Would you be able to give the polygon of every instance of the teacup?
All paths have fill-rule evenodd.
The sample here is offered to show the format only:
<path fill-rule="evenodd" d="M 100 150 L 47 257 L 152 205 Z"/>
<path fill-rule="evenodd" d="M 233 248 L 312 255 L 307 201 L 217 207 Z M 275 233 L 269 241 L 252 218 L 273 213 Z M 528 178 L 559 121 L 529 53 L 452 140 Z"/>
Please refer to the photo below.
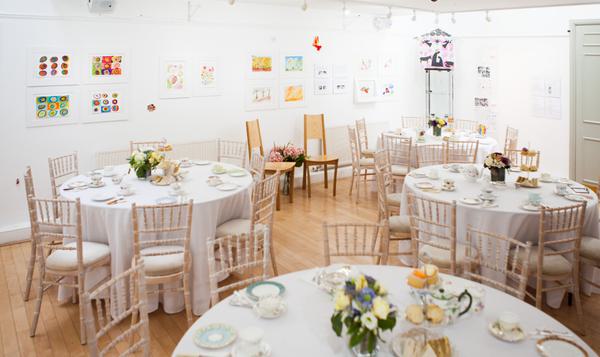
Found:
<path fill-rule="evenodd" d="M 513 330 L 519 326 L 519 316 L 515 313 L 507 311 L 500 313 L 498 320 L 499 325 L 501 329 L 505 331 L 509 331 Z"/>
<path fill-rule="evenodd" d="M 191 164 L 191 162 L 189 158 L 185 157 L 185 158 L 180 159 L 180 166 L 183 167 L 189 167 Z"/>
<path fill-rule="evenodd" d="M 450 166 L 450 171 L 456 173 L 458 173 L 460 171 L 460 167 L 462 167 L 458 164 L 453 164 L 451 165 Z"/>
<path fill-rule="evenodd" d="M 209 176 L 208 180 L 207 181 L 210 186 L 216 186 L 222 183 L 222 180 L 217 176 Z"/>
<path fill-rule="evenodd" d="M 563 183 L 557 183 L 556 186 L 556 190 L 557 194 L 562 195 L 566 195 L 567 193 L 567 184 Z"/>
<path fill-rule="evenodd" d="M 239 334 L 240 340 L 239 348 L 243 355 L 248 356 L 255 356 L 260 354 L 261 350 L 261 343 L 264 336 L 264 330 L 258 327 L 250 326 L 242 330 L 241 330 Z"/>
<path fill-rule="evenodd" d="M 116 185 L 120 184 L 124 176 L 122 175 L 115 175 L 111 177 L 112 182 Z"/>
<path fill-rule="evenodd" d="M 541 180 L 546 181 L 551 181 L 552 179 L 552 178 L 551 174 L 547 173 L 541 173 L 541 177 L 540 175 Z"/>
<path fill-rule="evenodd" d="M 482 198 L 487 200 L 494 199 L 495 197 L 493 193 L 493 190 L 489 188 L 483 188 L 481 191 L 481 196 Z"/>
<path fill-rule="evenodd" d="M 427 175 L 428 178 L 433 179 L 438 179 L 439 177 L 439 173 L 437 169 L 430 169 Z"/>
<path fill-rule="evenodd" d="M 179 192 L 181 189 L 182 188 L 180 183 L 178 182 L 173 182 L 170 186 L 173 191 L 175 192 Z"/>
<path fill-rule="evenodd" d="M 528 198 L 529 203 L 532 205 L 537 207 L 538 206 L 541 204 L 541 199 L 542 201 L 541 195 L 538 193 L 529 193 Z"/>
<path fill-rule="evenodd" d="M 127 183 L 121 183 L 120 188 L 120 193 L 127 196 L 127 195 L 131 195 L 133 192 L 131 185 Z"/>
<path fill-rule="evenodd" d="M 267 318 L 274 318 L 280 316 L 286 309 L 286 305 L 281 296 L 275 295 L 268 295 L 260 298 L 255 307 L 255 311 L 259 316 Z"/>
<path fill-rule="evenodd" d="M 93 174 L 92 172 L 91 178 L 92 184 L 97 185 L 99 185 L 102 181 L 102 174 L 98 173 L 99 172 L 94 172 Z"/>

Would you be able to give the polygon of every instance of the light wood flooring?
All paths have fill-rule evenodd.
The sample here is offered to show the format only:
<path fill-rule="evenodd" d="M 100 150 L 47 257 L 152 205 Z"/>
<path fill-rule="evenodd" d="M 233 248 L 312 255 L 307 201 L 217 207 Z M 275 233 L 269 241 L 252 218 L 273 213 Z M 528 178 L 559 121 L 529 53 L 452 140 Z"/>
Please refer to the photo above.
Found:
<path fill-rule="evenodd" d="M 28 242 L 0 247 L 0 354 L 7 356 L 87 356 L 87 349 L 79 344 L 79 311 L 77 306 L 71 303 L 59 304 L 56 299 L 56 288 L 49 289 L 45 295 L 37 335 L 33 338 L 29 337 L 29 326 L 32 316 L 35 297 L 34 288 L 29 302 L 23 302 L 22 298 L 25 282 L 26 267 L 30 249 Z M 374 222 L 376 218 L 376 193 L 369 190 L 364 184 L 361 188 L 361 199 L 359 204 L 355 204 L 348 194 L 349 180 L 339 180 L 337 197 L 333 198 L 331 192 L 332 184 L 326 192 L 321 184 L 313 183 L 313 197 L 309 200 L 305 191 L 297 190 L 294 204 L 289 204 L 286 197 L 282 197 L 282 207 L 275 217 L 274 241 L 280 274 L 304 269 L 323 264 L 321 226 L 323 221 L 336 222 Z M 187 328 L 184 312 L 170 316 L 160 310 L 150 315 L 150 325 L 153 356 L 169 356 L 179 340 Z M 594 349 L 600 351 L 600 295 L 589 297 L 583 297 L 583 305 L 588 334 L 582 338 Z M 574 307 L 569 307 L 565 302 L 560 310 L 546 309 L 544 310 L 574 330 L 578 323 Z M 23 238 L 27 238 L 27 232 L 23 231 Z"/>

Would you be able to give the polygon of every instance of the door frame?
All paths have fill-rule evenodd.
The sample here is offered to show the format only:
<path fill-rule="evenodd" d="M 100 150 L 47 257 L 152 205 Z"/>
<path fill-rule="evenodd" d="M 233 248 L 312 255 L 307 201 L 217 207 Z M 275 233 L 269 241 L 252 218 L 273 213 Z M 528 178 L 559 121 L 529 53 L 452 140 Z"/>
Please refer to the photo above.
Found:
<path fill-rule="evenodd" d="M 576 66 L 577 62 L 576 53 L 576 41 L 577 27 L 587 25 L 600 25 L 600 19 L 590 19 L 586 20 L 571 20 L 569 28 L 570 38 L 570 78 L 569 82 L 570 88 L 570 100 L 569 104 L 570 120 L 570 142 L 569 146 L 570 150 L 569 161 L 569 175 L 572 180 L 576 180 L 576 161 L 577 139 L 577 105 L 576 107 L 577 99 Z"/>

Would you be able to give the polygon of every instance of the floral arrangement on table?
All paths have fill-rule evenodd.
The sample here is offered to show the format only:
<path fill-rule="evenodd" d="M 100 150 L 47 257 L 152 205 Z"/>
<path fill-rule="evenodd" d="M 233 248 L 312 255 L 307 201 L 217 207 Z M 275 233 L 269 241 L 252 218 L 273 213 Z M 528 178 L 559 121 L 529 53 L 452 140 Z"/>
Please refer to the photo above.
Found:
<path fill-rule="evenodd" d="M 491 181 L 496 182 L 496 181 L 503 182 L 505 181 L 505 173 L 508 168 L 509 170 L 511 166 L 511 162 L 509 158 L 504 156 L 502 153 L 496 152 L 490 154 L 485 158 L 484 163 L 484 168 L 488 168 L 491 173 Z"/>
<path fill-rule="evenodd" d="M 434 118 L 428 121 L 428 126 L 433 128 L 433 134 L 436 136 L 441 136 L 442 128 L 448 125 L 447 121 L 445 119 L 439 118 Z"/>
<path fill-rule="evenodd" d="M 150 176 L 152 169 L 161 163 L 164 158 L 163 154 L 153 150 L 149 149 L 145 150 L 139 150 L 135 152 L 131 155 L 129 159 L 129 163 L 131 167 L 135 172 L 137 177 L 144 179 Z"/>
<path fill-rule="evenodd" d="M 346 281 L 343 288 L 337 291 L 335 298 L 335 310 L 331 318 L 332 328 L 339 338 L 342 334 L 343 327 L 346 326 L 346 333 L 350 336 L 349 347 L 357 354 L 363 355 L 376 353 L 378 340 L 382 331 L 393 329 L 396 323 L 396 308 L 388 302 L 386 289 L 372 277 L 362 274 Z"/>
<path fill-rule="evenodd" d="M 295 162 L 295 167 L 301 167 L 306 157 L 303 149 L 297 147 L 290 143 L 283 146 L 279 146 L 275 145 L 271 150 L 269 156 L 269 162 Z"/>

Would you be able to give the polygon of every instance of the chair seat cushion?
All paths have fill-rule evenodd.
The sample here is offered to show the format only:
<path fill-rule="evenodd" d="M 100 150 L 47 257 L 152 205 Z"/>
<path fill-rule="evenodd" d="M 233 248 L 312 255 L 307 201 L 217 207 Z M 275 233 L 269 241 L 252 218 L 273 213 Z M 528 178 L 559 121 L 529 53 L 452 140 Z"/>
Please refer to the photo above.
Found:
<path fill-rule="evenodd" d="M 407 175 L 409 171 L 407 166 L 397 165 L 392 165 L 391 168 L 392 174 L 395 175 Z"/>
<path fill-rule="evenodd" d="M 70 271 L 78 269 L 77 254 L 77 250 L 62 250 L 56 249 L 46 259 L 46 265 L 48 269 L 63 271 Z M 83 261 L 84 266 L 88 266 L 108 257 L 110 257 L 110 250 L 108 245 L 94 242 L 82 242 Z M 76 248 L 76 242 L 65 244 L 65 247 Z"/>
<path fill-rule="evenodd" d="M 437 266 L 442 269 L 451 269 L 450 251 L 448 250 L 438 248 L 427 245 L 422 245 L 419 249 L 419 259 L 425 262 L 433 264 Z M 457 246 L 456 257 L 456 266 L 457 270 L 461 269 L 464 261 L 464 249 L 460 249 Z"/>
<path fill-rule="evenodd" d="M 567 259 L 561 255 L 553 255 L 551 256 L 545 256 L 544 259 L 542 269 L 542 274 L 549 275 L 560 275 L 568 273 L 571 271 L 572 267 L 571 263 Z M 533 275 L 537 273 L 538 247 L 532 247 L 531 254 L 529 264 L 529 274 Z M 525 257 L 525 253 L 523 250 L 519 250 L 519 254 L 518 258 L 522 261 Z M 554 251 L 550 248 L 545 248 L 546 253 Z"/>
<path fill-rule="evenodd" d="M 600 238 L 588 237 L 584 236 L 582 238 L 580 251 L 580 255 L 585 258 L 597 261 L 600 265 Z"/>
<path fill-rule="evenodd" d="M 389 218 L 390 232 L 397 233 L 409 233 L 411 232 L 410 227 L 410 221 L 409 216 L 390 216 Z"/>
<path fill-rule="evenodd" d="M 183 270 L 184 260 L 184 247 L 180 246 L 174 246 L 165 245 L 161 246 L 154 246 L 142 249 L 140 253 L 143 258 L 145 274 L 149 276 L 166 275 L 174 274 Z M 151 255 L 154 254 L 160 254 L 163 253 L 173 253 L 175 254 L 157 255 Z"/>
<path fill-rule="evenodd" d="M 222 237 L 231 235 L 250 234 L 251 219 L 232 219 L 218 226 L 216 232 L 215 237 Z M 264 230 L 264 224 L 257 224 L 255 230 L 258 234 Z"/>
<path fill-rule="evenodd" d="M 372 158 L 363 158 L 359 160 L 359 164 L 362 166 L 374 166 L 374 159 Z"/>

